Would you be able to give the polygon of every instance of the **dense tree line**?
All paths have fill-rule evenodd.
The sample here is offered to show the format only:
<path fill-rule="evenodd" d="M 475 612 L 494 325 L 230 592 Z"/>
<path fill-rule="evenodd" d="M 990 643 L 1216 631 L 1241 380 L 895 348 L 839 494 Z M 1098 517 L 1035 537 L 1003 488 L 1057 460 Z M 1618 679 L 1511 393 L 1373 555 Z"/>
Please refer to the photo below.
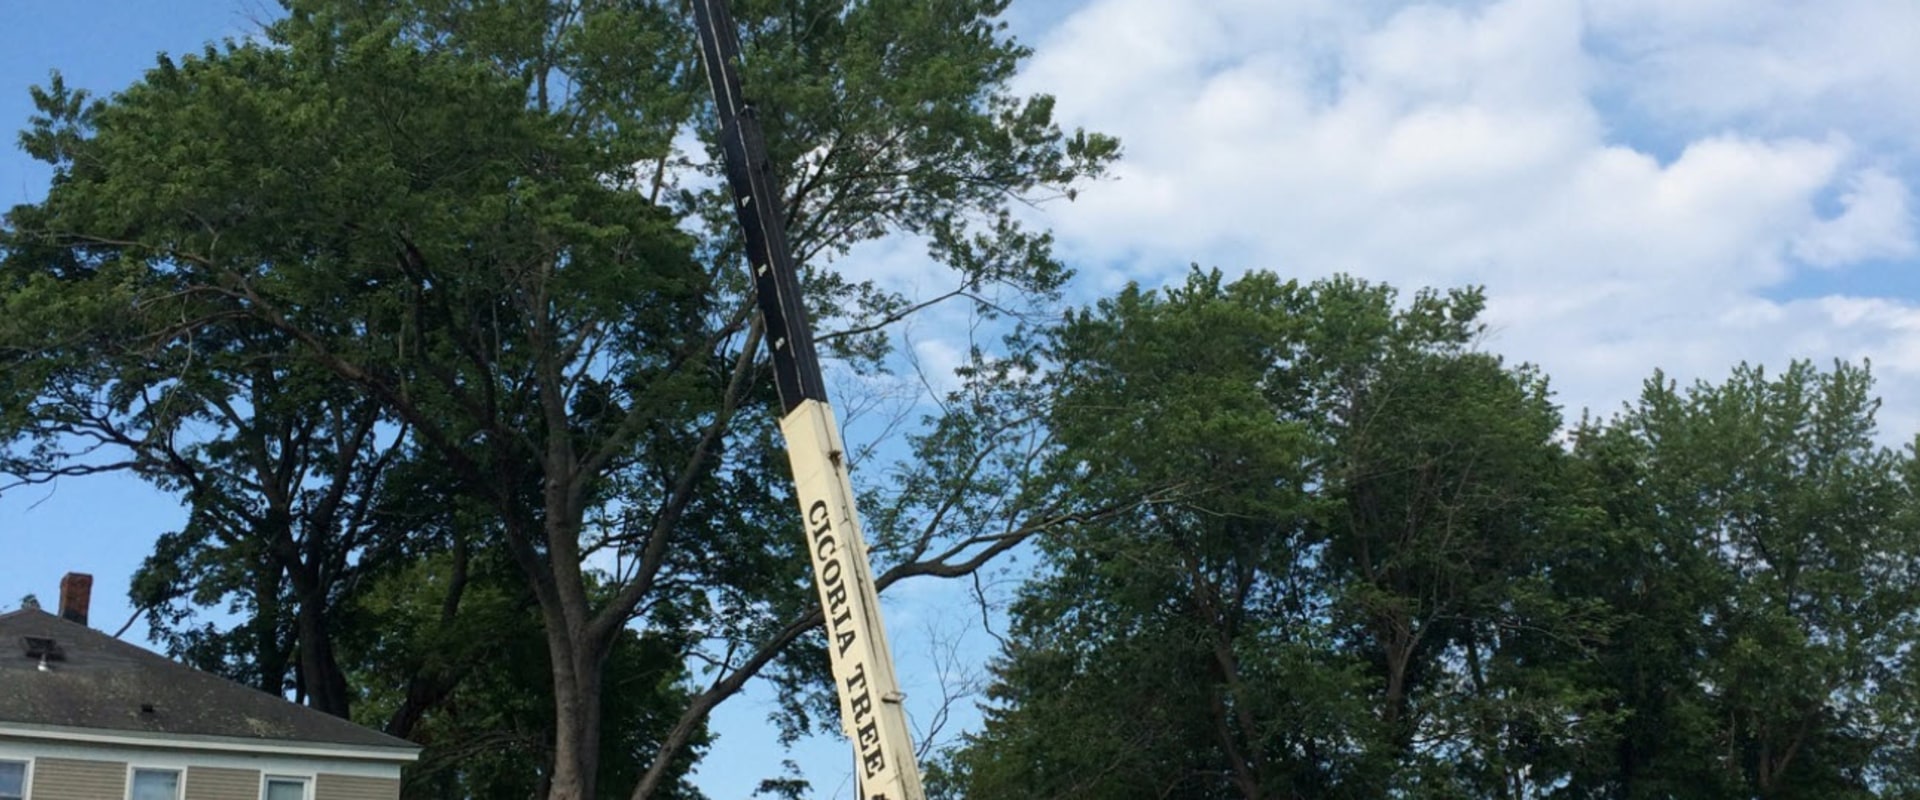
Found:
<path fill-rule="evenodd" d="M 1656 372 L 1637 402 L 1565 429 L 1542 374 L 1479 351 L 1478 292 L 1422 293 L 1402 303 L 1389 288 L 1345 279 L 1300 284 L 1257 273 L 1232 282 L 1198 273 L 1161 293 L 1136 288 L 1069 317 L 1045 343 L 1059 376 L 1048 420 L 1058 439 L 1043 490 L 1091 507 L 1177 480 L 1180 494 L 1042 540 L 1047 562 L 1013 607 L 1014 633 L 995 664 L 986 725 L 947 754 L 935 781 L 945 796 L 985 798 L 1822 798 L 1915 796 L 1916 676 L 1911 651 L 1920 609 L 1920 525 L 1915 452 L 1879 443 L 1870 375 L 1863 366 L 1793 364 L 1779 374 L 1743 365 L 1722 381 L 1681 388 Z"/>

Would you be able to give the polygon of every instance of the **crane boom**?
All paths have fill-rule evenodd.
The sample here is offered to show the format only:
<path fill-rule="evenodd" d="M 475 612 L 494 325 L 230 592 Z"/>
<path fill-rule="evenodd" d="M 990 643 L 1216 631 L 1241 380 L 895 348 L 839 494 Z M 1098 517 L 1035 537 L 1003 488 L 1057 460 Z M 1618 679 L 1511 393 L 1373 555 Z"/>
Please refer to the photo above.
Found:
<path fill-rule="evenodd" d="M 753 275 L 782 408 L 781 421 L 828 638 L 831 666 L 845 732 L 854 747 L 861 800 L 924 800 L 924 793 L 886 635 L 836 419 L 828 401 L 797 274 L 785 236 L 785 220 L 772 167 L 753 108 L 742 99 L 736 63 L 740 53 L 735 26 L 724 0 L 692 0 L 701 53 L 717 108 L 726 172 Z"/>

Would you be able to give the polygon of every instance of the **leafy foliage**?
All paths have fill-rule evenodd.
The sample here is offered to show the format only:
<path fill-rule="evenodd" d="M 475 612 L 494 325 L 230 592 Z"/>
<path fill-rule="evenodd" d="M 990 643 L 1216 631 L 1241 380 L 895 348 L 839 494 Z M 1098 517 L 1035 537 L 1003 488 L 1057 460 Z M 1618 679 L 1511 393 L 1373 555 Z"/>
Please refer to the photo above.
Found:
<path fill-rule="evenodd" d="M 816 623 L 766 402 L 771 397 L 725 201 L 711 180 L 706 103 L 681 3 L 293 0 L 264 38 L 161 61 L 142 81 L 101 102 L 54 82 L 35 96 L 40 112 L 22 144 L 56 170 L 46 201 L 8 213 L 5 244 L 0 410 L 6 472 L 30 483 L 126 468 L 183 497 L 193 512 L 143 569 L 135 595 L 179 656 L 455 752 L 506 727 L 549 737 L 534 789 L 556 798 L 671 795 L 713 707 L 765 672 L 806 697 L 825 672 L 806 636 Z M 1025 311 L 1054 297 L 1068 272 L 1050 256 L 1048 238 L 1016 224 L 1010 206 L 1068 194 L 1118 154 L 1112 139 L 1055 127 L 1049 98 L 1013 96 L 1006 83 L 1026 51 L 1005 35 L 996 0 L 886 1 L 743 7 L 748 82 L 789 185 L 792 240 L 808 260 L 807 287 L 828 347 L 856 372 L 884 366 L 891 325 L 937 302 L 966 302 L 977 317 Z M 963 576 L 1035 531 L 1007 481 L 907 469 L 900 486 L 1007 500 L 1006 515 L 948 518 L 953 501 L 923 496 L 894 503 L 886 584 L 917 575 Z M 868 240 L 899 234 L 920 237 L 954 283 L 923 298 L 839 277 L 823 263 Z M 503 595 L 530 601 L 546 656 L 505 658 L 435 644 Z M 993 403 L 970 403 L 954 420 L 929 419 L 925 444 L 1000 452 Z M 452 720 L 463 703 L 543 671 L 551 692 L 472 726 Z M 610 727 L 607 681 L 656 675 L 644 707 L 670 724 Z M 420 581 L 434 597 L 384 598 L 391 580 L 487 563 L 487 580 Z M 385 664 L 415 667 L 403 696 L 367 691 L 364 677 Z M 466 792 L 512 783 L 475 763 L 457 778 Z M 330 633 L 366 624 L 421 633 L 372 642 Z M 699 692 L 663 660 L 712 667 Z M 197 615 L 222 605 L 245 621 L 227 630 Z M 797 732 L 814 726 L 799 703 L 788 720 Z M 526 728 L 531 706 L 551 712 L 549 724 Z M 506 591 L 503 563 L 524 593 Z"/>
<path fill-rule="evenodd" d="M 1134 288 L 1070 317 L 1052 337 L 1052 428 L 1061 446 L 1046 485 L 1077 503 L 1101 504 L 1176 478 L 1182 490 L 1098 523 L 1064 530 L 1045 539 L 1046 570 L 1019 594 L 1013 636 L 996 664 L 986 725 L 936 765 L 931 783 L 943 797 L 1419 797 L 1424 798 L 1903 797 L 1912 791 L 1910 657 L 1916 619 L 1913 456 L 1876 445 L 1869 374 L 1843 362 L 1827 373 L 1798 362 L 1777 376 L 1742 366 L 1725 382 L 1680 391 L 1656 375 L 1638 405 L 1564 433 L 1542 376 L 1476 351 L 1478 292 L 1421 293 L 1402 304 L 1390 289 L 1341 278 L 1300 285 L 1257 272 L 1234 282 L 1199 271 L 1160 293 Z"/>

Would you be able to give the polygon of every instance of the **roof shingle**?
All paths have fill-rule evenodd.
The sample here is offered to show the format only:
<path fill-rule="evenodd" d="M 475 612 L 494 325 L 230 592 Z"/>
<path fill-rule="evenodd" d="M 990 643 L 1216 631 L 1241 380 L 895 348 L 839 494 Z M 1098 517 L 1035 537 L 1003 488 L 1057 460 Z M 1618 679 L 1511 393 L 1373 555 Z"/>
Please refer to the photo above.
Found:
<path fill-rule="evenodd" d="M 9 723 L 129 733 L 261 740 L 263 744 L 323 744 L 362 747 L 419 749 L 413 744 L 189 667 L 44 611 L 27 609 L 0 615 L 0 724 Z M 26 656 L 20 644 L 24 637 L 43 637 L 55 640 L 65 659 L 50 662 L 48 671 L 40 671 L 40 660 Z"/>

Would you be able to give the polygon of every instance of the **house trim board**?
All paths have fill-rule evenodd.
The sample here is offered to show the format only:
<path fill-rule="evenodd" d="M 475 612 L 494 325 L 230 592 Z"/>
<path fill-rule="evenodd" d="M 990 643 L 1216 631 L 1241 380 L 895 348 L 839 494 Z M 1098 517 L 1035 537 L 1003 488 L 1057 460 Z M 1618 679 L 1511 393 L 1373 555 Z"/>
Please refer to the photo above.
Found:
<path fill-rule="evenodd" d="M 353 777 L 400 780 L 402 765 L 397 761 L 373 761 L 362 758 L 323 757 L 284 753 L 212 751 L 190 747 L 170 747 L 148 743 L 135 746 L 111 743 L 21 738 L 0 734 L 0 760 L 28 761 L 31 781 L 34 760 L 51 758 L 102 763 L 113 763 L 145 768 L 189 770 L 194 767 L 257 771 L 261 776 L 294 777 L 326 774 Z"/>
<path fill-rule="evenodd" d="M 419 760 L 419 751 L 415 748 L 396 748 L 275 740 L 264 740 L 223 737 L 94 730 L 0 722 L 0 742 L 9 739 L 27 739 L 137 748 L 284 755 L 310 758 L 409 763 Z"/>

